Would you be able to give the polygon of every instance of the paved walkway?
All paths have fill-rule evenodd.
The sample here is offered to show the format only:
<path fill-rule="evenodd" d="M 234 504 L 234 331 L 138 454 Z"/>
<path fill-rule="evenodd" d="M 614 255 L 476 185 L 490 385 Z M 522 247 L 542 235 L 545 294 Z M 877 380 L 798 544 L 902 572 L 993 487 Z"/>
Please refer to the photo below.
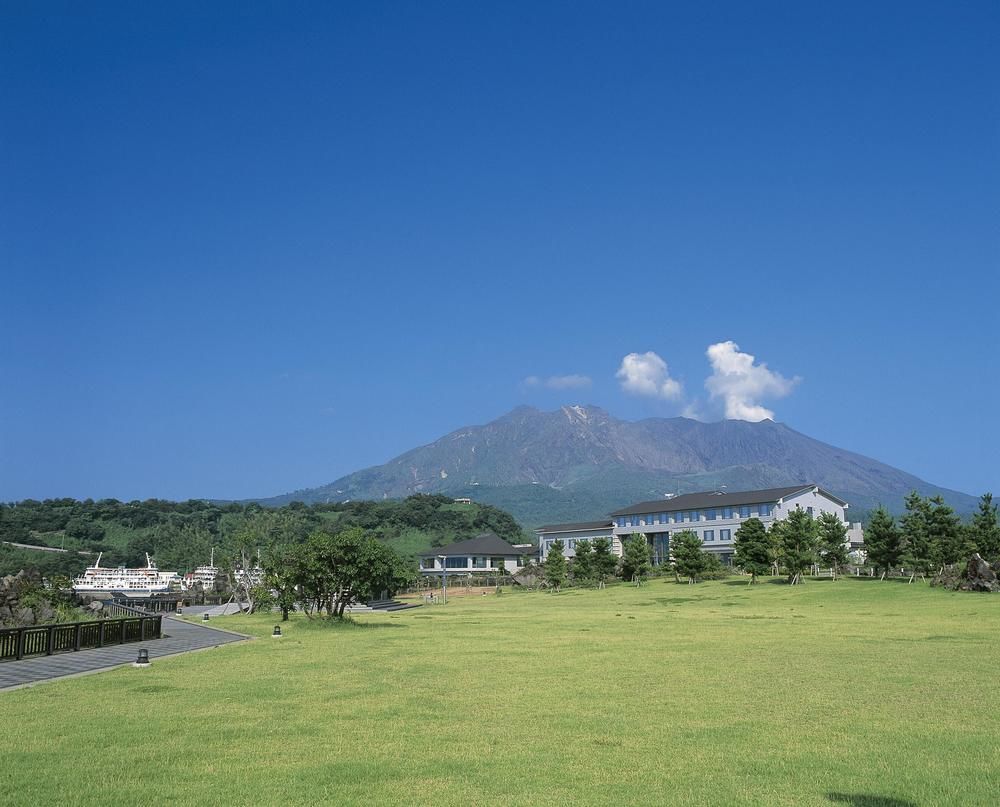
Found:
<path fill-rule="evenodd" d="M 200 616 L 204 613 L 209 613 L 210 617 L 215 617 L 235 614 L 240 613 L 247 604 L 229 603 L 221 605 L 194 605 L 186 607 L 182 610 L 185 616 Z"/>
<path fill-rule="evenodd" d="M 109 669 L 135 661 L 140 647 L 146 647 L 153 663 L 160 657 L 216 646 L 237 641 L 243 641 L 246 637 L 205 626 L 189 623 L 173 618 L 164 618 L 162 625 L 163 638 L 65 653 L 0 663 L 0 690 L 23 686 L 55 678 L 77 675 Z"/>

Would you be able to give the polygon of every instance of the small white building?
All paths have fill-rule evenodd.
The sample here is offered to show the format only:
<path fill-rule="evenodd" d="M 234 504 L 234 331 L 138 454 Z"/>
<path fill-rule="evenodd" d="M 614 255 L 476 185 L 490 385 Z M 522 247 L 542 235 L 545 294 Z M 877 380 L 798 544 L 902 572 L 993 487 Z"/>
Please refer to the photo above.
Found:
<path fill-rule="evenodd" d="M 592 544 L 595 539 L 602 538 L 607 539 L 611 544 L 612 553 L 618 557 L 622 556 L 622 546 L 621 539 L 613 532 L 614 522 L 610 520 L 602 521 L 572 523 L 548 525 L 537 528 L 539 551 L 543 559 L 556 540 L 561 540 L 564 548 L 564 556 L 569 557 L 575 556 L 575 549 L 578 542 L 586 540 Z"/>
<path fill-rule="evenodd" d="M 484 533 L 472 539 L 433 549 L 418 556 L 420 573 L 424 575 L 467 575 L 480 574 L 485 575 L 502 568 L 512 575 L 522 569 L 527 561 L 537 559 L 537 549 L 531 545 L 512 545 L 492 533 Z"/>

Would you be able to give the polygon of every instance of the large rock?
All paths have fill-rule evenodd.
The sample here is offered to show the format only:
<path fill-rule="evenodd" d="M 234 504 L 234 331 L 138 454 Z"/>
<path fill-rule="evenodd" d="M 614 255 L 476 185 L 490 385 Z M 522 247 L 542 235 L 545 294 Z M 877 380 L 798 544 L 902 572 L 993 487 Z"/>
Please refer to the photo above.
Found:
<path fill-rule="evenodd" d="M 970 559 L 962 576 L 962 580 L 959 587 L 962 590 L 992 592 L 1000 591 L 1000 583 L 996 574 L 979 554 L 975 553 Z"/>

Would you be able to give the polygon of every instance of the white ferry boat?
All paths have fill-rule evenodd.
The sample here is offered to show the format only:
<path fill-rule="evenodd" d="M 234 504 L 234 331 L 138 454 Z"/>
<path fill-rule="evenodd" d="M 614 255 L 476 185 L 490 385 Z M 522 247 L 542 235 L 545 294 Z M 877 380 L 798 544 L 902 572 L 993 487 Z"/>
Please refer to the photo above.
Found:
<path fill-rule="evenodd" d="M 221 568 L 214 566 L 214 546 L 211 551 L 210 562 L 208 565 L 199 566 L 192 572 L 185 574 L 182 583 L 182 588 L 186 590 L 193 589 L 196 583 L 201 583 L 205 591 L 213 591 L 217 580 L 221 573 Z"/>
<path fill-rule="evenodd" d="M 159 571 L 147 552 L 146 556 L 147 564 L 146 568 L 128 568 L 121 566 L 116 568 L 100 567 L 101 554 L 99 554 L 93 566 L 88 567 L 82 576 L 73 579 L 72 588 L 74 592 L 82 594 L 108 592 L 121 592 L 129 596 L 139 597 L 170 591 L 171 585 L 181 580 L 177 572 L 167 572 Z"/>

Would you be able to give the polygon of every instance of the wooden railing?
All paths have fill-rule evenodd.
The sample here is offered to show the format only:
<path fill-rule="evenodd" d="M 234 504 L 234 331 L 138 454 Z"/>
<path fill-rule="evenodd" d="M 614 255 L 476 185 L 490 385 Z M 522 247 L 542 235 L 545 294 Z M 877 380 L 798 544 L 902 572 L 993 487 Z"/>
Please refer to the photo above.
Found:
<path fill-rule="evenodd" d="M 27 657 L 51 654 L 160 638 L 162 617 L 157 615 L 124 618 L 8 629 L 0 629 L 0 662 L 23 659 Z"/>
<path fill-rule="evenodd" d="M 142 609 L 115 603 L 112 601 L 104 601 L 102 611 L 109 617 L 121 617 L 126 618 L 136 616 L 147 616 L 151 613 Z"/>

